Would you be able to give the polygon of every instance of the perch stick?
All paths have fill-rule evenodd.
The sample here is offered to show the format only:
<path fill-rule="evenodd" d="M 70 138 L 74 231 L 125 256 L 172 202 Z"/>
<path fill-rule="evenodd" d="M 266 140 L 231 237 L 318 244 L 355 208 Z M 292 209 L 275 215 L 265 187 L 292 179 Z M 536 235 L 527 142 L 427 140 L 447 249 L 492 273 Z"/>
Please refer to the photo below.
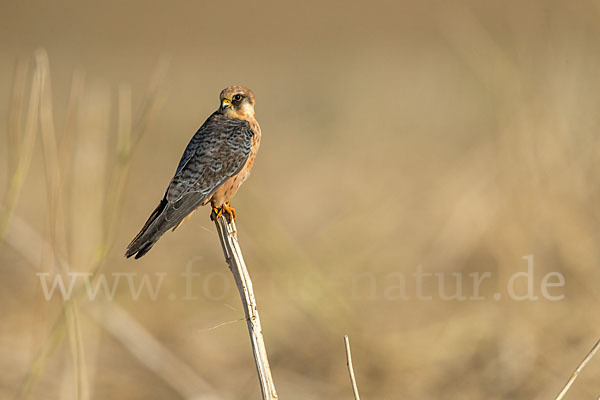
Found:
<path fill-rule="evenodd" d="M 261 388 L 262 398 L 265 400 L 276 400 L 278 397 L 271 373 L 265 345 L 263 339 L 261 323 L 253 290 L 252 282 L 245 264 L 237 238 L 236 226 L 234 221 L 228 221 L 226 217 L 216 218 L 214 212 L 212 216 L 215 223 L 222 247 L 226 261 L 234 277 L 243 305 L 257 370 Z"/>
<path fill-rule="evenodd" d="M 346 353 L 347 364 L 355 400 L 360 400 L 360 398 L 357 385 L 353 367 L 350 346 L 349 339 L 348 335 L 345 335 L 344 338 Z"/>
<path fill-rule="evenodd" d="M 600 341 L 599 339 L 579 365 L 573 373 L 555 400 L 562 400 L 578 376 L 581 371 L 586 365 L 594 356 L 600 348 Z"/>

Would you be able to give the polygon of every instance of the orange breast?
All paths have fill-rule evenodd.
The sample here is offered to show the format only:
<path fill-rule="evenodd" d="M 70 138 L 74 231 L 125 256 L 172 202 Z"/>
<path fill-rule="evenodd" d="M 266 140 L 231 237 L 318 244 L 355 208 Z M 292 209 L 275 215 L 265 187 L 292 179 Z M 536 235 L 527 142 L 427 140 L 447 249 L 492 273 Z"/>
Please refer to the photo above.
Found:
<path fill-rule="evenodd" d="M 224 202 L 229 201 L 234 196 L 241 185 L 248 177 L 253 166 L 256 155 L 260 144 L 261 134 L 260 127 L 255 119 L 248 122 L 250 122 L 252 130 L 254 131 L 253 141 L 250 154 L 246 163 L 239 173 L 230 178 L 221 186 L 217 189 L 210 199 L 211 205 L 218 207 L 222 206 Z"/>

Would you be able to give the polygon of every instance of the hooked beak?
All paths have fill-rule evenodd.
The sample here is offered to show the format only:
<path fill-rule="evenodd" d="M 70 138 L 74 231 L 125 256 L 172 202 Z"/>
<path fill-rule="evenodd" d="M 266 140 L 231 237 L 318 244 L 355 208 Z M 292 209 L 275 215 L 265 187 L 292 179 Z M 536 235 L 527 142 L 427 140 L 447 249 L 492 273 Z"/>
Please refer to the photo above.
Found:
<path fill-rule="evenodd" d="M 221 105 L 221 110 L 225 110 L 231 107 L 232 107 L 232 105 L 231 101 L 227 99 L 223 99 Z"/>

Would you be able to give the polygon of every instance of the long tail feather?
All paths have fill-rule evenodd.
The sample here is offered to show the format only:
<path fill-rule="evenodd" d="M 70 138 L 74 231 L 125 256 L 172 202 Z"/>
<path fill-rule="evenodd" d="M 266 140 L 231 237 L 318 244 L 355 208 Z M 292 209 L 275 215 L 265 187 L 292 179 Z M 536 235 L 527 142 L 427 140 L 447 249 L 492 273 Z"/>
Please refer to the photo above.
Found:
<path fill-rule="evenodd" d="M 160 229 L 163 224 L 164 226 L 164 214 L 165 209 L 168 204 L 164 198 L 152 213 L 140 231 L 128 246 L 125 255 L 128 258 L 135 255 L 136 260 L 146 254 L 167 229 Z"/>
<path fill-rule="evenodd" d="M 136 260 L 146 254 L 165 232 L 172 228 L 176 227 L 190 214 L 205 201 L 206 196 L 202 196 L 196 193 L 190 193 L 174 203 L 170 203 L 164 198 L 150 216 L 141 230 L 128 246 L 125 255 L 128 258 L 135 255 Z"/>

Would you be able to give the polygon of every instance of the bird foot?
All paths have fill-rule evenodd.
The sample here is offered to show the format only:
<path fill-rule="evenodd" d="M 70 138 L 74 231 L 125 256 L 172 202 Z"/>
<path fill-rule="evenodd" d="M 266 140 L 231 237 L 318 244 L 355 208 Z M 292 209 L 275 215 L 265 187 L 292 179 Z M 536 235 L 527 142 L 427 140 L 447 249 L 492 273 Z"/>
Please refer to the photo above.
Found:
<path fill-rule="evenodd" d="M 213 204 L 211 216 L 211 220 L 213 221 L 217 220 L 224 215 L 226 215 L 228 222 L 236 221 L 236 212 L 234 208 L 230 207 L 231 203 L 230 201 L 226 201 L 221 207 L 215 207 Z"/>

